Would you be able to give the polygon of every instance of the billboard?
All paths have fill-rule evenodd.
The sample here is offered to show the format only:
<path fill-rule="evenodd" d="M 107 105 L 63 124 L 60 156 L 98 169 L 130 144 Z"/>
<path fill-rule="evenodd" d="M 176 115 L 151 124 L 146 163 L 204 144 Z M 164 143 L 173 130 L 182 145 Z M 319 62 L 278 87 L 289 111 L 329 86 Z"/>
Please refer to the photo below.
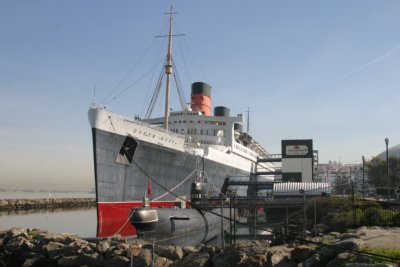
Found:
<path fill-rule="evenodd" d="M 300 140 L 282 140 L 282 182 L 312 182 L 314 169 L 313 170 L 314 160 L 312 139 L 302 139 Z"/>

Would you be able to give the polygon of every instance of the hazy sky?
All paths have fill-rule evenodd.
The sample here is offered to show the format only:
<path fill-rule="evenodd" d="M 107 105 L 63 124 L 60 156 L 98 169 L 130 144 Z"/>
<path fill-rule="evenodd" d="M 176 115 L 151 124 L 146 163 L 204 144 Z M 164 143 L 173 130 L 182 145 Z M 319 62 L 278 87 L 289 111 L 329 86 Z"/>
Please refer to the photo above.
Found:
<path fill-rule="evenodd" d="M 251 1 L 213 0 L 191 1 L 172 1 L 177 12 L 175 32 L 187 34 L 174 40 L 175 58 L 186 97 L 190 96 L 190 82 L 205 81 L 212 86 L 213 105 L 229 106 L 232 114 L 243 113 L 250 107 L 250 132 L 270 153 L 280 153 L 280 139 L 314 139 L 314 149 L 319 150 L 320 162 L 339 160 L 344 163 L 358 163 L 364 154 L 368 159 L 385 149 L 384 138 L 389 137 L 391 147 L 400 143 L 399 103 L 400 95 L 400 1 L 357 0 L 329 1 L 275 1 L 257 0 Z M 163 13 L 168 11 L 171 1 L 129 1 L 71 0 L 67 1 L 39 0 L 33 1 L 3 0 L 0 4 L 0 188 L 20 188 L 91 189 L 94 185 L 91 133 L 87 118 L 87 110 L 92 102 L 105 104 L 112 110 L 129 116 L 144 115 L 153 89 L 151 83 L 156 79 L 160 69 L 153 67 L 165 53 L 165 39 L 153 36 L 165 33 L 168 17 Z M 161 104 L 155 108 L 162 111 Z"/>

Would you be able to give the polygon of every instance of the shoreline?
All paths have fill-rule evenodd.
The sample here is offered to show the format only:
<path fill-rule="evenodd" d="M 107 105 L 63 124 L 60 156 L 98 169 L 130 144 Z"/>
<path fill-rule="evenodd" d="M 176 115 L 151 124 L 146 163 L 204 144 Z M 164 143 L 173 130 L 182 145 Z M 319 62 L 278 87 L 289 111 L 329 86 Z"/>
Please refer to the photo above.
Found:
<path fill-rule="evenodd" d="M 141 240 L 128 240 L 119 236 L 95 239 L 83 239 L 77 235 L 66 233 L 57 233 L 44 230 L 22 228 L 0 229 L 0 266 L 126 266 L 147 267 L 151 266 L 164 267 L 186 267 L 253 266 L 258 267 L 273 266 L 343 266 L 347 263 L 351 266 L 360 266 L 359 263 L 368 264 L 380 258 L 380 262 L 385 261 L 390 263 L 369 266 L 398 266 L 400 259 L 395 256 L 388 257 L 384 255 L 373 254 L 371 258 L 364 249 L 366 244 L 362 238 L 369 239 L 369 230 L 377 230 L 384 231 L 389 235 L 391 229 L 361 227 L 350 233 L 342 233 L 332 232 L 326 235 L 301 242 L 292 241 L 284 245 L 272 246 L 267 242 L 261 240 L 243 241 L 239 242 L 234 245 L 228 245 L 224 248 L 202 244 L 193 247 L 165 246 Z"/>
<path fill-rule="evenodd" d="M 89 207 L 96 207 L 96 198 L 42 198 L 40 199 L 0 199 L 0 211 L 9 211 L 22 210 L 26 211 L 31 210 L 50 209 L 63 208 Z"/>

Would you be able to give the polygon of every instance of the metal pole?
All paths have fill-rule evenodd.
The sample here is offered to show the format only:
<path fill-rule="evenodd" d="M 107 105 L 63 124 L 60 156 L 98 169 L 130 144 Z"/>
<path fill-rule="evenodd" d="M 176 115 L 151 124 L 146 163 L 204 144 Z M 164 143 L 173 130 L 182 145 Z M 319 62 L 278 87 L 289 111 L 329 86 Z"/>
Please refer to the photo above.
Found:
<path fill-rule="evenodd" d="M 355 203 L 354 188 L 354 183 L 355 182 L 351 181 L 352 198 L 352 215 L 353 227 L 355 224 Z"/>
<path fill-rule="evenodd" d="M 229 238 L 230 244 L 233 244 L 233 240 L 232 238 L 233 234 L 231 233 L 233 233 L 232 229 L 233 231 L 232 226 L 233 226 L 232 223 L 232 204 L 231 202 L 232 194 L 230 194 L 229 203 L 229 213 L 230 219 L 229 223 L 230 227 L 230 240 Z"/>
<path fill-rule="evenodd" d="M 301 189 L 298 191 L 303 194 L 303 231 L 302 236 L 305 237 L 306 237 L 306 229 L 307 231 L 306 222 L 306 197 L 305 190 Z"/>
<path fill-rule="evenodd" d="M 314 236 L 317 236 L 317 228 L 316 226 L 317 222 L 316 207 L 316 203 L 314 200 Z"/>
<path fill-rule="evenodd" d="M 236 203 L 237 205 L 236 200 L 236 189 L 234 192 L 234 204 L 233 215 L 234 219 L 233 224 L 233 230 L 234 240 L 234 244 L 236 244 L 236 205 L 237 207 Z"/>
<path fill-rule="evenodd" d="M 284 234 L 288 235 L 289 231 L 288 233 L 288 207 L 286 204 L 286 233 Z"/>
<path fill-rule="evenodd" d="M 257 233 L 256 228 L 256 219 L 257 221 L 256 216 L 257 212 L 256 207 L 255 205 L 254 210 L 254 237 L 256 240 L 256 233 L 257 235 L 256 231 Z"/>
<path fill-rule="evenodd" d="M 363 176 L 362 180 L 363 178 L 362 182 L 363 180 L 362 190 L 363 200 L 365 200 L 365 158 L 366 157 L 362 156 L 362 164 Z"/>
<path fill-rule="evenodd" d="M 224 249 L 225 249 L 224 235 L 223 220 L 223 197 L 221 194 L 221 248 Z"/>
<path fill-rule="evenodd" d="M 385 138 L 386 148 L 386 155 L 387 171 L 387 176 L 388 192 L 388 202 L 390 202 L 390 188 L 389 171 L 389 162 L 388 151 L 388 147 L 389 139 L 387 138 Z"/>

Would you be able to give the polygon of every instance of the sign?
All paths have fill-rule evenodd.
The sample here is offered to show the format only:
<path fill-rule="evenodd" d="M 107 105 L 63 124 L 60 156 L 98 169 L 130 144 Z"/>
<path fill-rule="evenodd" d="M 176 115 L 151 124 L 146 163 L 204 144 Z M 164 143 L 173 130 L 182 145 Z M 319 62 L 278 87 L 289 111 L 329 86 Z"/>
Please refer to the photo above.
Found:
<path fill-rule="evenodd" d="M 287 145 L 286 148 L 286 155 L 293 156 L 303 155 L 302 156 L 309 154 L 309 150 L 307 146 L 305 145 Z"/>

